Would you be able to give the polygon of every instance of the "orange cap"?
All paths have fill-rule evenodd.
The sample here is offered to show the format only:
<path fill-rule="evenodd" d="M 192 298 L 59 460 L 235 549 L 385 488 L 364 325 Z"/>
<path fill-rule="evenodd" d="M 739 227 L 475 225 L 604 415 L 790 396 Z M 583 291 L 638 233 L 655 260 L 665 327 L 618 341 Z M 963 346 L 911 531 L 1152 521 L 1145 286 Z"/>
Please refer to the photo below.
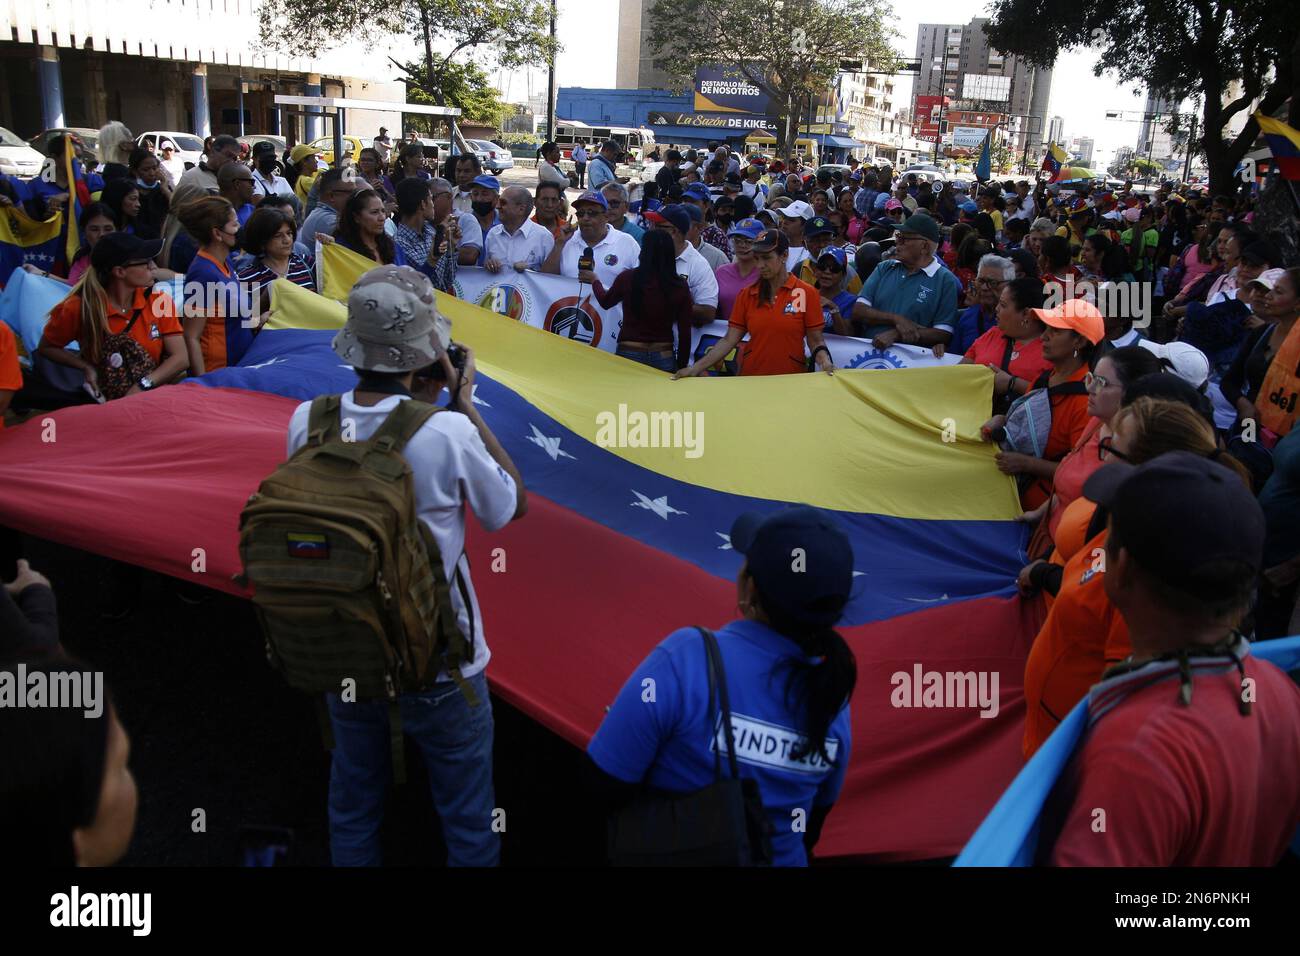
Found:
<path fill-rule="evenodd" d="M 1035 309 L 1031 310 L 1039 320 L 1053 327 L 1072 330 L 1085 337 L 1090 343 L 1095 345 L 1101 341 L 1105 333 L 1103 316 L 1096 306 L 1084 299 L 1073 298 L 1065 300 L 1060 306 L 1053 309 Z"/>

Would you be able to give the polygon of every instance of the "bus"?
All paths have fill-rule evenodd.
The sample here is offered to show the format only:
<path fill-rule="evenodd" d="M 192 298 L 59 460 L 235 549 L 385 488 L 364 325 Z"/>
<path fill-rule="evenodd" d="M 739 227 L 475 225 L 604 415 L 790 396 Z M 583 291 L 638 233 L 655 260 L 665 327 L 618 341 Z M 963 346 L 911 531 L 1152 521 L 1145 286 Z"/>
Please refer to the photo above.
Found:
<path fill-rule="evenodd" d="M 618 143 L 624 153 L 630 153 L 637 163 L 643 163 L 656 146 L 652 130 L 642 127 L 592 126 L 578 121 L 557 119 L 554 140 L 561 150 L 563 160 L 568 160 L 576 142 L 582 142 L 590 155 L 598 150 L 601 142 L 612 140 Z"/>
<path fill-rule="evenodd" d="M 745 145 L 747 152 L 755 152 L 774 153 L 776 145 L 776 138 L 763 133 L 752 133 L 745 139 Z M 816 163 L 820 154 L 818 145 L 813 139 L 804 137 L 795 139 L 793 153 L 804 157 L 805 161 Z M 788 157 L 774 157 L 784 160 Z"/>

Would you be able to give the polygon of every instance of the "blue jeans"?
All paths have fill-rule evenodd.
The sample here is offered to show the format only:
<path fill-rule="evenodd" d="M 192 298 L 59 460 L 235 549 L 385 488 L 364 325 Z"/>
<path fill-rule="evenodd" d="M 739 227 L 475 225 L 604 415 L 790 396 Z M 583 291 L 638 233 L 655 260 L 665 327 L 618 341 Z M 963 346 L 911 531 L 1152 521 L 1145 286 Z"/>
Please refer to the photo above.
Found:
<path fill-rule="evenodd" d="M 499 837 L 492 829 L 494 805 L 492 766 L 494 724 L 486 679 L 482 672 L 468 681 L 480 703 L 471 708 L 453 683 L 445 682 L 426 692 L 404 695 L 398 700 L 403 732 L 417 743 L 429 775 L 433 801 L 442 823 L 450 866 L 495 866 L 499 861 Z M 381 864 L 380 830 L 388 787 L 392 777 L 388 708 L 386 701 L 344 703 L 338 695 L 326 696 L 335 741 L 330 772 L 329 813 L 331 858 L 335 866 L 377 866 Z"/>
<path fill-rule="evenodd" d="M 675 356 L 666 356 L 651 352 L 637 352 L 616 348 L 616 355 L 672 374 L 677 370 Z"/>

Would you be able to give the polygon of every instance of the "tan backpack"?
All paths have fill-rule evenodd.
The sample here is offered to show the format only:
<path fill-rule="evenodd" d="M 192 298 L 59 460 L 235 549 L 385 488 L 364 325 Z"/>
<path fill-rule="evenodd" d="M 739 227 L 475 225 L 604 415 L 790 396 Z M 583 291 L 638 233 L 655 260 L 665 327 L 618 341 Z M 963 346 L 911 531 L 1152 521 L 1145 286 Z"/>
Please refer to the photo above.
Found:
<path fill-rule="evenodd" d="M 318 698 L 327 748 L 333 745 L 322 694 L 354 691 L 356 701 L 383 699 L 389 702 L 394 774 L 399 781 L 404 778 L 398 695 L 428 688 L 444 668 L 474 707 L 479 701 L 459 670 L 473 658 L 473 637 L 460 633 L 439 550 L 428 526 L 417 516 L 410 466 L 401 453 L 409 440 L 439 408 L 412 400 L 400 401 L 368 442 L 346 440 L 340 422 L 340 396 L 315 398 L 310 409 L 307 442 L 259 486 L 241 513 L 240 544 L 244 582 L 253 585 L 253 599 L 266 636 L 269 659 L 291 685 Z"/>

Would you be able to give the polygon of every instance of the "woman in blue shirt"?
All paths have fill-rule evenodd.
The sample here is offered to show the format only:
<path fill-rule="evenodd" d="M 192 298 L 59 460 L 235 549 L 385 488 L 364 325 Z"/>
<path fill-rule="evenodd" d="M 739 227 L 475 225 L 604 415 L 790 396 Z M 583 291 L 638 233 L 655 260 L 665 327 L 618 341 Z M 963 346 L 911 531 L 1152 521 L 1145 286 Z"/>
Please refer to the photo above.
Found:
<path fill-rule="evenodd" d="M 731 707 L 733 736 L 741 778 L 755 780 L 766 813 L 775 865 L 802 866 L 820 834 L 822 825 L 839 794 L 850 757 L 849 701 L 856 681 L 856 662 L 850 649 L 834 628 L 849 600 L 854 560 L 848 537 L 826 514 L 806 506 L 795 506 L 767 515 L 752 513 L 740 516 L 731 530 L 731 545 L 746 558 L 737 580 L 738 606 L 742 616 L 717 632 Z M 632 801 L 643 789 L 684 795 L 711 785 L 715 778 L 715 747 L 726 748 L 719 709 L 709 710 L 708 674 L 702 634 L 694 627 L 673 632 L 652 651 L 627 680 L 587 749 L 612 807 Z"/>

